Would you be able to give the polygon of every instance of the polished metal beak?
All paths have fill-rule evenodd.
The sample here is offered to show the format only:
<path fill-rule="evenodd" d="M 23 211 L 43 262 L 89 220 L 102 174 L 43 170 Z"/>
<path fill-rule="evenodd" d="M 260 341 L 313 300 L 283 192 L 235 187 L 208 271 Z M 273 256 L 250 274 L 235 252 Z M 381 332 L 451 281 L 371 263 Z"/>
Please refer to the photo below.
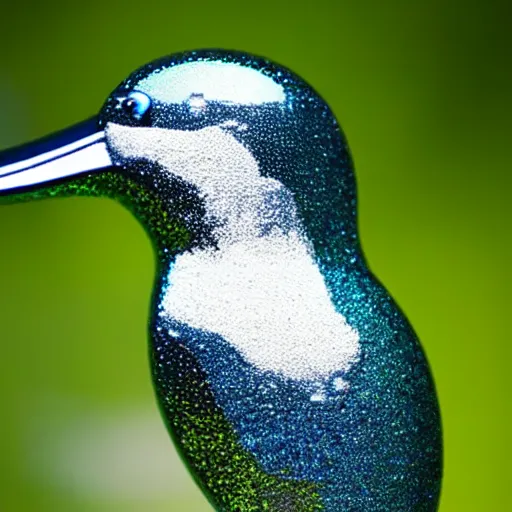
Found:
<path fill-rule="evenodd" d="M 92 119 L 49 137 L 15 148 L 0 152 L 0 195 L 21 192 L 28 188 L 37 187 L 64 178 L 76 175 L 93 172 L 108 168 L 113 165 L 106 145 L 104 130 L 98 130 L 96 120 Z"/>

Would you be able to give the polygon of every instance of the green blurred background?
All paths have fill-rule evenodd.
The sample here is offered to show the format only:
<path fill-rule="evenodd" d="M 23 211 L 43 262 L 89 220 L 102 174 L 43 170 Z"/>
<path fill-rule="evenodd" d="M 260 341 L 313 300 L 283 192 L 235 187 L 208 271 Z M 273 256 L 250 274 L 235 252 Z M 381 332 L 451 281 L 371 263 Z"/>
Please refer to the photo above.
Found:
<path fill-rule="evenodd" d="M 3 4 L 0 13 L 0 147 L 5 147 L 50 133 L 96 113 L 111 90 L 132 70 L 157 57 L 180 50 L 204 47 L 238 48 L 267 56 L 292 68 L 313 84 L 333 108 L 349 139 L 356 165 L 360 211 L 360 234 L 370 265 L 408 315 L 418 333 L 431 363 L 441 402 L 445 437 L 445 473 L 441 511 L 510 511 L 511 338 L 504 322 L 509 308 L 510 210 L 507 205 L 511 186 L 512 42 L 510 1 L 376 1 L 254 2 L 197 0 L 193 2 L 94 0 L 79 3 L 48 0 Z M 147 363 L 146 318 L 154 268 L 153 255 L 145 233 L 128 212 L 109 200 L 76 198 L 0 207 L 0 403 L 0 511 L 204 511 L 211 510 L 177 458 L 155 407 Z"/>

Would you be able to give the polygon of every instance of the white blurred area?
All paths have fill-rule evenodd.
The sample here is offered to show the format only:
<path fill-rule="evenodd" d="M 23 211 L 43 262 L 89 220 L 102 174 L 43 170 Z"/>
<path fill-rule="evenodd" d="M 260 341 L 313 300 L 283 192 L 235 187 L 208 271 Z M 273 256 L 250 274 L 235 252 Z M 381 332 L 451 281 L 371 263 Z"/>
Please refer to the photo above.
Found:
<path fill-rule="evenodd" d="M 174 511 L 183 501 L 184 511 L 211 511 L 210 507 L 201 495 L 176 452 L 163 423 L 156 405 L 152 408 L 145 405 L 113 409 L 103 409 L 79 403 L 71 397 L 47 397 L 46 401 L 39 402 L 32 414 L 32 420 L 25 433 L 25 458 L 26 478 L 35 485 L 56 491 L 60 494 L 73 496 L 77 502 L 92 504 L 87 510 L 155 511 Z"/>

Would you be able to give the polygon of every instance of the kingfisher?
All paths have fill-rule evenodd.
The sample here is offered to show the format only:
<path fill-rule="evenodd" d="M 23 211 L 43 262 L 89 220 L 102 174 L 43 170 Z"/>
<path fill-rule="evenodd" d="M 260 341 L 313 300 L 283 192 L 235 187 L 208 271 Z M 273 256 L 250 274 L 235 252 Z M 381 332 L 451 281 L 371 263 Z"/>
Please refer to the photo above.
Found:
<path fill-rule="evenodd" d="M 426 357 L 410 323 L 367 266 L 357 234 L 355 174 L 347 142 L 330 107 L 308 83 L 285 67 L 248 53 L 215 49 L 185 52 L 157 60 L 130 74 L 107 99 L 98 116 L 55 135 L 0 153 L 0 195 L 3 202 L 81 195 L 111 197 L 128 207 L 149 233 L 158 261 L 149 325 L 150 362 L 157 401 L 173 441 L 192 476 L 217 512 L 430 512 L 438 509 L 442 472 L 442 434 L 438 400 Z"/>

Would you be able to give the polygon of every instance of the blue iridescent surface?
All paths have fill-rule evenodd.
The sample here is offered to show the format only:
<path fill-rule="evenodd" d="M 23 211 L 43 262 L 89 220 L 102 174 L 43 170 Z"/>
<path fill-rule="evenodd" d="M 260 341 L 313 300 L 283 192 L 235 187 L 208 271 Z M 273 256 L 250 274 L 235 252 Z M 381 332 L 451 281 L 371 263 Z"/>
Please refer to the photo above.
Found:
<path fill-rule="evenodd" d="M 218 511 L 437 511 L 442 469 L 442 446 L 439 407 L 425 355 L 404 315 L 368 269 L 357 237 L 355 181 L 349 149 L 332 111 L 311 87 L 289 70 L 263 59 L 242 53 L 216 50 L 179 54 L 151 63 L 127 78 L 111 95 L 100 113 L 97 128 L 112 164 L 36 185 L 51 195 L 68 194 L 111 195 L 131 208 L 153 238 L 159 262 L 150 326 L 152 368 L 157 397 L 174 440 L 196 481 Z M 21 191 L 37 196 L 36 188 Z"/>

